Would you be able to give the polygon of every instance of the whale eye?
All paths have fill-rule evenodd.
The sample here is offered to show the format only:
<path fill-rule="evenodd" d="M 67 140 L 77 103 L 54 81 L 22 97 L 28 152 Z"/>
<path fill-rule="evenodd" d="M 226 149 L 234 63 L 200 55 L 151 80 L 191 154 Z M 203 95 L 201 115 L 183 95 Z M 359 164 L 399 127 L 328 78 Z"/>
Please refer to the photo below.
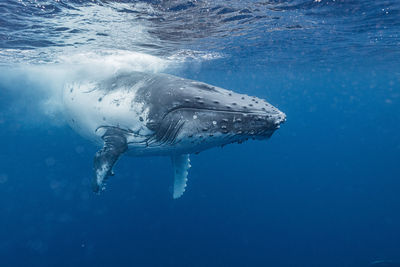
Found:
<path fill-rule="evenodd" d="M 204 83 L 199 83 L 195 82 L 194 85 L 196 88 L 208 91 L 216 91 L 215 87 L 208 85 Z"/>

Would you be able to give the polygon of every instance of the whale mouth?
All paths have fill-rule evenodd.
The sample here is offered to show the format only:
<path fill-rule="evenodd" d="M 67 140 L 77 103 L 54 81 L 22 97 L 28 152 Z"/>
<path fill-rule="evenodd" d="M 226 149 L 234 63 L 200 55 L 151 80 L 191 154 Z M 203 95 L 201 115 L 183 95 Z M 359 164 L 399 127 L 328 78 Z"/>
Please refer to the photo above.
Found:
<path fill-rule="evenodd" d="M 202 112 L 206 112 L 221 113 L 229 115 L 241 115 L 247 118 L 247 116 L 256 118 L 256 120 L 266 119 L 272 122 L 278 126 L 286 121 L 286 114 L 277 109 L 272 110 L 272 112 L 263 111 L 255 110 L 235 110 L 231 108 L 227 108 L 225 109 L 221 108 L 199 107 L 175 107 L 165 114 L 164 118 L 170 114 L 177 111 L 183 111 Z"/>
<path fill-rule="evenodd" d="M 200 107 L 176 107 L 171 109 L 162 117 L 164 118 L 168 116 L 170 114 L 177 111 L 181 111 L 186 110 L 184 111 L 202 112 L 206 111 L 218 113 L 237 114 L 245 115 L 263 116 L 269 118 L 271 118 L 277 115 L 280 115 L 279 123 L 282 123 L 286 121 L 286 115 L 282 112 L 279 111 L 275 113 L 271 114 L 267 112 L 263 111 L 251 110 L 236 110 L 229 108 L 224 109 L 220 108 Z"/>

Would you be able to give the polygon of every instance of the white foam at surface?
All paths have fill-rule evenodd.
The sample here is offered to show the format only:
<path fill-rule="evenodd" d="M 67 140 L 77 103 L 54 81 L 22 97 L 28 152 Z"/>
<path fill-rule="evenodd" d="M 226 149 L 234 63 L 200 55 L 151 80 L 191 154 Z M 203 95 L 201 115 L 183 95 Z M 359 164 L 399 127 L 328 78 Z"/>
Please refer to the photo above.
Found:
<path fill-rule="evenodd" d="M 173 61 L 163 59 L 150 55 L 142 53 L 120 50 L 104 50 L 100 52 L 91 52 L 91 51 L 64 56 L 60 56 L 60 60 L 63 64 L 71 66 L 79 66 L 80 71 L 84 70 L 87 73 L 95 74 L 100 72 L 111 75 L 120 70 L 129 71 L 157 72 L 161 72 L 171 65 L 173 65 Z"/>
<path fill-rule="evenodd" d="M 77 83 L 84 83 L 88 81 L 95 81 L 109 77 L 120 71 L 164 72 L 169 68 L 176 68 L 179 64 L 172 61 L 146 54 L 128 51 L 118 50 L 105 50 L 96 52 L 90 51 L 63 55 L 57 60 L 59 63 L 36 65 L 24 65 L 20 64 L 11 68 L 9 67 L 0 67 L 0 87 L 5 89 L 4 93 L 9 93 L 13 95 L 13 111 L 17 113 L 23 112 L 18 110 L 28 109 L 30 112 L 22 117 L 18 115 L 16 119 L 20 120 L 24 123 L 39 124 L 44 123 L 48 124 L 59 125 L 64 123 L 62 95 L 62 92 L 66 84 Z M 12 116 L 17 114 L 8 114 Z"/>

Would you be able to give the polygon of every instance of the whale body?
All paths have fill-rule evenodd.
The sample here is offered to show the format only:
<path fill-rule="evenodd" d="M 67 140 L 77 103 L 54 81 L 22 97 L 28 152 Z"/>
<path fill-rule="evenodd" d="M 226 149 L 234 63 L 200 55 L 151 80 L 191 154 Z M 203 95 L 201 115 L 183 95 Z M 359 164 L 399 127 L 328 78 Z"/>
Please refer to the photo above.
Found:
<path fill-rule="evenodd" d="M 98 192 L 104 189 L 106 179 L 113 174 L 112 168 L 122 154 L 137 156 L 143 156 L 162 155 L 171 157 L 174 169 L 174 185 L 173 198 L 179 198 L 185 190 L 190 162 L 189 155 L 213 147 L 236 142 L 240 143 L 249 139 L 268 139 L 286 118 L 285 114 L 264 100 L 246 95 L 237 93 L 201 82 L 185 79 L 171 75 L 137 72 L 120 72 L 111 77 L 94 81 L 89 79 L 83 81 L 66 84 L 63 94 L 63 100 L 67 119 L 70 126 L 83 136 L 97 143 L 102 147 L 96 154 L 94 158 L 94 174 L 92 182 L 93 191 Z"/>

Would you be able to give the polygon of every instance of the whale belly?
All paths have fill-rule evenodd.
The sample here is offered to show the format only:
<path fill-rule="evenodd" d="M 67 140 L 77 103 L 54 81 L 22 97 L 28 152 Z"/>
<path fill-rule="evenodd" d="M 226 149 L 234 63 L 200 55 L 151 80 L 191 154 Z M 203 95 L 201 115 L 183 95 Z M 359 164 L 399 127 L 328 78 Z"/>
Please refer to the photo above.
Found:
<path fill-rule="evenodd" d="M 104 133 L 104 129 L 110 127 L 114 127 L 127 131 L 131 143 L 139 142 L 152 133 L 146 126 L 148 115 L 148 110 L 143 103 L 135 101 L 135 97 L 137 88 L 133 87 L 127 88 L 118 88 L 115 90 L 106 90 L 101 88 L 97 83 L 89 82 L 81 82 L 79 83 L 71 83 L 66 85 L 64 90 L 63 99 L 65 111 L 65 115 L 70 126 L 80 134 L 86 138 L 97 143 L 102 144 L 103 142 L 101 138 Z"/>

